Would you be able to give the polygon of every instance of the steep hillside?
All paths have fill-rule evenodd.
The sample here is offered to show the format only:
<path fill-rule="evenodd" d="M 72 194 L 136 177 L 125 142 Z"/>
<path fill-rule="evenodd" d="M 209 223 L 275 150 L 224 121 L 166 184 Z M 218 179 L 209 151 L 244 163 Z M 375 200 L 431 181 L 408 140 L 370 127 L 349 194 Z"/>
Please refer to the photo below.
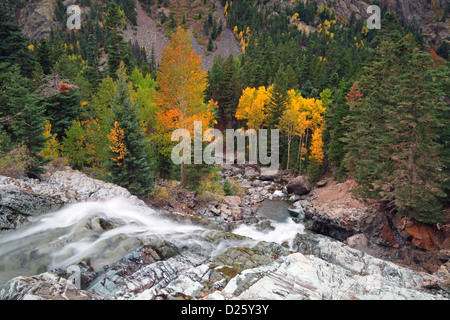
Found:
<path fill-rule="evenodd" d="M 167 37 L 172 31 L 175 25 L 179 22 L 185 27 L 190 29 L 193 35 L 193 40 L 192 44 L 196 52 L 203 57 L 202 66 L 204 69 L 208 69 L 212 66 L 215 56 L 220 55 L 227 58 L 230 54 L 236 57 L 241 53 L 240 46 L 232 31 L 224 25 L 225 17 L 223 13 L 223 8 L 219 1 L 209 2 L 208 5 L 201 5 L 198 1 L 194 3 L 192 10 L 189 10 L 187 1 L 172 1 L 168 7 L 157 8 L 145 4 L 145 1 L 140 2 L 135 0 L 137 15 L 137 26 L 128 25 L 126 34 L 127 38 L 133 42 L 136 41 L 141 46 L 146 46 L 148 56 L 150 59 L 151 49 L 154 48 L 156 60 L 160 61 L 160 55 L 163 49 L 167 44 Z M 220 33 L 213 42 L 213 46 L 212 50 L 208 50 L 208 45 L 209 35 L 205 31 L 209 13 L 211 14 L 213 25 L 221 25 L 220 29 Z M 174 23 L 167 17 L 173 17 Z M 212 31 L 213 27 L 208 28 L 208 31 Z M 203 17 L 200 20 L 199 15 Z"/>
<path fill-rule="evenodd" d="M 150 0 L 118 0 L 125 13 L 129 22 L 127 33 L 127 39 L 147 48 L 147 55 L 149 59 L 151 47 L 155 46 L 155 54 L 158 59 L 167 38 L 178 24 L 190 29 L 194 36 L 193 45 L 197 53 L 203 56 L 203 68 L 210 69 L 215 56 L 220 55 L 227 58 L 230 54 L 236 57 L 241 53 L 239 42 L 232 30 L 237 23 L 224 15 L 224 7 L 232 3 L 225 0 L 192 1 L 182 0 L 156 1 Z M 31 39 L 37 41 L 41 38 L 48 38 L 53 30 L 67 30 L 65 24 L 67 17 L 66 8 L 75 3 L 81 7 L 83 24 L 98 22 L 101 26 L 107 2 L 95 0 L 76 1 L 72 0 L 37 0 L 29 1 L 11 0 L 17 7 L 16 20 L 23 28 L 23 33 Z M 443 43 L 449 39 L 450 35 L 447 17 L 450 6 L 447 0 L 412 0 L 379 0 L 383 12 L 394 11 L 407 30 L 422 34 L 424 47 L 428 50 L 433 49 L 438 52 Z M 339 20 L 350 24 L 360 19 L 366 19 L 370 16 L 366 11 L 371 2 L 358 0 L 339 0 L 330 2 L 329 0 L 269 1 L 252 0 L 240 2 L 250 4 L 239 18 L 246 24 L 251 24 L 260 19 L 260 24 L 268 28 L 275 27 L 273 22 L 280 15 L 281 9 L 291 17 L 299 7 L 299 3 L 316 8 L 325 6 L 331 9 Z M 251 6 L 260 12 L 259 16 L 248 15 Z M 301 21 L 302 25 L 311 25 L 311 21 Z M 312 26 L 308 26 L 307 31 L 314 30 Z M 448 51 L 445 46 L 441 50 Z"/>

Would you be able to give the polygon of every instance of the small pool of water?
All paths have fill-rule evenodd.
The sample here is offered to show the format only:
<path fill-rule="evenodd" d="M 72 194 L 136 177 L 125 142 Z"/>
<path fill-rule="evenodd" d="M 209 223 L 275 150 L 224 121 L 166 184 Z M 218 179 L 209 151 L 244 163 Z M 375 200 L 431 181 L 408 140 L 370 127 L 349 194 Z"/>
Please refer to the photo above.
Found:
<path fill-rule="evenodd" d="M 256 214 L 267 218 L 281 223 L 288 222 L 290 218 L 290 214 L 288 210 L 290 208 L 294 208 L 291 202 L 280 200 L 273 200 L 265 199 L 261 204 L 256 213 Z"/>

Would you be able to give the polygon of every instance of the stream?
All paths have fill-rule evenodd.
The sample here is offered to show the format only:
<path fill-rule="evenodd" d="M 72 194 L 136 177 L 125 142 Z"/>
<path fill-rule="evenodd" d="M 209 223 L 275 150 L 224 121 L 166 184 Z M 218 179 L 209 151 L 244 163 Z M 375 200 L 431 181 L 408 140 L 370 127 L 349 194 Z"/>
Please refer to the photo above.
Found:
<path fill-rule="evenodd" d="M 251 247 L 262 241 L 280 243 L 292 241 L 298 233 L 303 233 L 304 229 L 302 224 L 295 223 L 290 219 L 288 209 L 292 205 L 286 201 L 268 200 L 264 201 L 256 214 L 269 219 L 271 227 L 266 230 L 259 230 L 253 225 L 242 225 L 233 230 L 233 233 L 247 238 L 237 239 L 228 239 L 212 242 L 209 233 L 215 232 L 204 227 L 187 223 L 183 224 L 158 215 L 156 211 L 150 208 L 137 206 L 124 199 L 116 199 L 103 202 L 87 202 L 68 205 L 61 210 L 36 217 L 18 229 L 0 234 L 0 285 L 17 276 L 29 276 L 60 268 L 65 268 L 85 260 L 95 271 L 120 259 L 140 246 L 160 240 L 168 241 L 185 250 L 201 254 L 211 259 L 231 247 Z"/>

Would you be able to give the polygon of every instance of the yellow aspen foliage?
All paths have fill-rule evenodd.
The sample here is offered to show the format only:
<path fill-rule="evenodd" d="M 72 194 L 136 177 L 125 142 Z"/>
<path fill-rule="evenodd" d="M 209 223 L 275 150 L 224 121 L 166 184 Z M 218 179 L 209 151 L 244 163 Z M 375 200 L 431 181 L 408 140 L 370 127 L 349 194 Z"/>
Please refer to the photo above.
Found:
<path fill-rule="evenodd" d="M 237 37 L 238 35 L 238 28 L 236 25 L 233 30 L 233 32 Z"/>
<path fill-rule="evenodd" d="M 111 133 L 107 135 L 108 139 L 112 142 L 113 145 L 109 147 L 112 152 L 118 155 L 117 156 L 116 158 L 110 158 L 114 161 L 115 161 L 118 166 L 121 166 L 125 157 L 127 153 L 127 150 L 123 142 L 124 138 L 124 130 L 120 128 L 119 122 L 115 121 L 114 126 L 115 127 L 111 129 Z"/>
<path fill-rule="evenodd" d="M 45 130 L 44 130 L 43 134 L 47 140 L 44 148 L 41 152 L 40 155 L 47 159 L 57 158 L 60 156 L 61 146 L 57 139 L 57 134 L 51 134 L 51 124 L 48 120 L 44 126 Z"/>
<path fill-rule="evenodd" d="M 323 131 L 322 127 L 319 127 L 314 130 L 312 137 L 311 145 L 310 150 L 310 155 L 314 160 L 320 164 L 322 163 L 324 155 L 323 150 L 323 146 L 322 131 Z"/>
<path fill-rule="evenodd" d="M 241 97 L 235 115 L 238 120 L 242 120 L 247 119 L 247 127 L 254 129 L 259 129 L 263 127 L 267 118 L 266 109 L 267 106 L 270 101 L 270 88 L 266 89 L 263 85 L 257 89 L 255 88 L 248 88 L 244 89 Z"/>

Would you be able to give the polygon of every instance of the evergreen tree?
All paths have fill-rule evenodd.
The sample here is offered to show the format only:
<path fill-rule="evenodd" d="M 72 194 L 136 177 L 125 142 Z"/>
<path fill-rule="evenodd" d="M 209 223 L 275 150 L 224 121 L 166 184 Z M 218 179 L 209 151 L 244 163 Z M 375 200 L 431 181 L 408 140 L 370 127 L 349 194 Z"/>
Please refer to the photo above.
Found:
<path fill-rule="evenodd" d="M 51 61 L 51 49 L 46 39 L 42 37 L 39 44 L 36 49 L 37 60 L 40 65 L 41 65 L 42 69 L 45 74 L 49 74 L 53 66 L 52 62 Z"/>
<path fill-rule="evenodd" d="M 301 94 L 302 92 L 303 97 L 308 98 L 312 97 L 313 90 L 315 89 L 312 84 L 310 80 L 307 80 L 305 84 L 303 85 L 301 89 Z"/>
<path fill-rule="evenodd" d="M 214 50 L 214 43 L 212 38 L 210 35 L 207 47 L 207 49 L 210 53 L 211 52 Z"/>
<path fill-rule="evenodd" d="M 57 134 L 57 137 L 60 141 L 64 136 L 66 130 L 71 126 L 74 119 L 81 114 L 80 101 L 80 91 L 72 89 L 73 85 L 69 85 L 65 83 L 59 83 L 59 89 L 60 93 L 50 97 L 45 100 L 46 108 L 46 116 L 52 124 L 52 134 Z"/>
<path fill-rule="evenodd" d="M 35 68 L 35 61 L 27 47 L 28 38 L 21 33 L 22 27 L 14 24 L 13 19 L 14 13 L 10 7 L 10 2 L 3 0 L 0 3 L 0 63 L 5 62 L 9 63 L 10 65 L 19 64 L 21 68 L 22 75 L 29 77 Z"/>
<path fill-rule="evenodd" d="M 94 34 L 89 34 L 88 41 L 86 49 L 87 57 L 87 67 L 85 73 L 86 73 L 86 77 L 93 87 L 95 87 L 99 84 L 101 80 L 100 65 L 100 53 L 98 47 L 96 38 Z"/>
<path fill-rule="evenodd" d="M 110 180 L 114 183 L 126 188 L 134 195 L 143 196 L 147 195 L 152 188 L 154 184 L 149 156 L 147 150 L 147 142 L 141 124 L 141 120 L 138 108 L 135 102 L 131 102 L 131 84 L 127 83 L 127 78 L 126 71 L 122 63 L 117 74 L 118 78 L 116 82 L 117 92 L 113 98 L 111 109 L 112 113 L 111 124 L 112 128 L 111 132 L 108 136 L 111 142 L 111 158 L 107 164 Z"/>
<path fill-rule="evenodd" d="M 377 49 L 377 56 L 368 66 L 360 82 L 364 98 L 360 101 L 350 105 L 350 115 L 346 120 L 351 130 L 346 139 L 348 144 L 345 159 L 347 167 L 360 185 L 358 192 L 363 196 L 383 199 L 391 207 L 420 221 L 436 223 L 444 221 L 439 211 L 441 206 L 438 198 L 444 196 L 442 181 L 442 164 L 439 157 L 440 147 L 437 142 L 440 124 L 442 125 L 438 110 L 443 108 L 443 92 L 437 87 L 431 75 L 430 56 L 420 51 L 410 34 L 396 42 L 382 40 Z"/>
<path fill-rule="evenodd" d="M 325 132 L 325 140 L 327 147 L 328 145 L 327 152 L 328 159 L 334 167 L 338 169 L 337 178 L 339 181 L 344 178 L 345 172 L 344 166 L 341 166 L 345 153 L 344 143 L 342 140 L 348 131 L 348 128 L 344 120 L 349 114 L 349 100 L 345 98 L 351 98 L 347 94 L 350 90 L 346 81 L 342 79 L 337 89 L 333 93 L 333 101 L 327 113 L 327 129 Z M 352 90 L 358 90 L 360 92 L 356 85 Z"/>
<path fill-rule="evenodd" d="M 290 84 L 288 82 L 289 79 L 286 77 L 286 73 L 282 64 L 277 73 L 271 90 L 270 97 L 270 101 L 268 105 L 267 111 L 268 115 L 267 122 L 269 128 L 275 128 L 279 123 L 281 117 L 286 107 L 286 105 L 289 99 L 287 93 L 289 89 Z"/>
<path fill-rule="evenodd" d="M 123 53 L 125 49 L 123 47 L 124 43 L 123 36 L 123 31 L 125 24 L 125 17 L 123 11 L 121 11 L 119 6 L 112 0 L 109 4 L 107 13 L 106 18 L 106 27 L 108 32 L 107 49 L 108 54 L 107 61 L 108 71 L 108 75 L 114 79 L 116 76 L 116 72 L 120 65 L 120 62 L 123 58 Z"/>
<path fill-rule="evenodd" d="M 22 144 L 27 148 L 28 153 L 32 160 L 26 171 L 30 177 L 36 177 L 43 172 L 42 166 L 47 162 L 39 153 L 45 146 L 46 139 L 43 134 L 45 121 L 43 104 L 40 102 L 39 97 L 30 91 L 30 80 L 21 76 L 19 67 L 15 65 L 2 76 L 2 82 L 5 81 L 0 92 L 0 102 L 2 106 L 0 109 L 0 119 L 5 131 L 8 135 L 12 143 L 16 146 Z"/>

